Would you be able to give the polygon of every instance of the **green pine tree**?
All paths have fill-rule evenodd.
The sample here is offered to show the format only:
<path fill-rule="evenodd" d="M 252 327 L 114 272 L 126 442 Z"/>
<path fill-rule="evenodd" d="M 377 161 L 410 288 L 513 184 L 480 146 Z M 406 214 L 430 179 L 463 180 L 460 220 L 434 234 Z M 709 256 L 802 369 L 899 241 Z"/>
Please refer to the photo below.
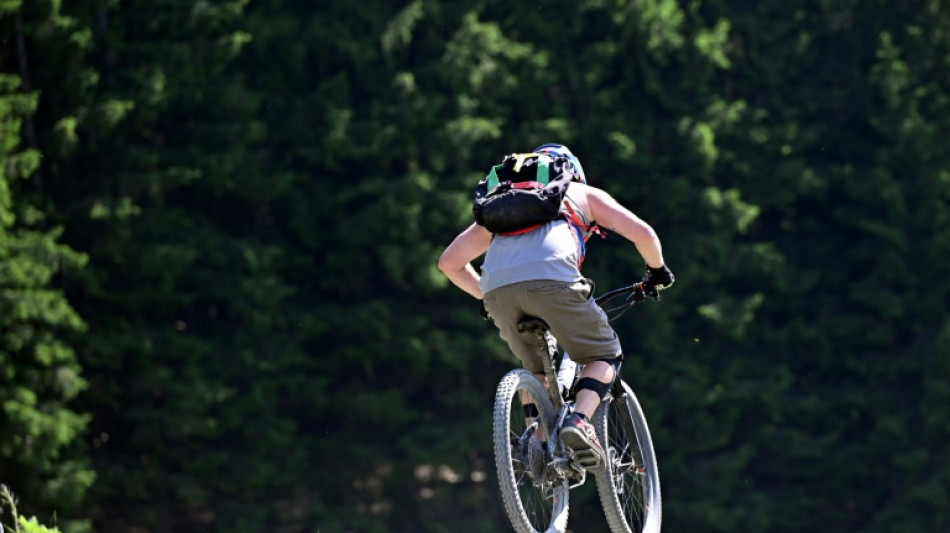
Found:
<path fill-rule="evenodd" d="M 95 477 L 81 451 L 81 438 L 90 417 L 76 410 L 74 399 L 86 386 L 69 333 L 83 331 L 86 325 L 63 295 L 62 278 L 86 264 L 86 257 L 62 244 L 60 228 L 48 228 L 43 212 L 25 199 L 40 165 L 41 155 L 36 149 L 25 147 L 21 137 L 24 126 L 36 109 L 37 92 L 22 93 L 20 77 L 9 74 L 0 74 L 0 369 L 0 476 L 29 500 L 23 507 L 32 513 L 44 516 L 58 515 L 61 524 L 82 529 L 82 498 Z M 0 23 L 18 17 L 16 10 L 0 11 Z"/>

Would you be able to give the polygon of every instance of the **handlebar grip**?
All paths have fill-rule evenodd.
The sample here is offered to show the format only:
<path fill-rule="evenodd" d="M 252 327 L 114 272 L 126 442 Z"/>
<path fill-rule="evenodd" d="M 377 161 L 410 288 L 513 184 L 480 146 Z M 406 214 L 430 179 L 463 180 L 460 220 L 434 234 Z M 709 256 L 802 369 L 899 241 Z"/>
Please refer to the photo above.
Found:
<path fill-rule="evenodd" d="M 648 298 L 651 298 L 658 301 L 660 298 L 659 292 L 656 287 L 641 281 L 632 286 L 633 299 L 637 302 L 641 302 Z"/>
<path fill-rule="evenodd" d="M 640 285 L 640 290 L 643 294 L 643 299 L 647 298 L 651 298 L 655 300 L 660 300 L 660 295 L 659 291 L 655 286 L 646 284 L 643 282 L 639 282 L 638 285 Z"/>

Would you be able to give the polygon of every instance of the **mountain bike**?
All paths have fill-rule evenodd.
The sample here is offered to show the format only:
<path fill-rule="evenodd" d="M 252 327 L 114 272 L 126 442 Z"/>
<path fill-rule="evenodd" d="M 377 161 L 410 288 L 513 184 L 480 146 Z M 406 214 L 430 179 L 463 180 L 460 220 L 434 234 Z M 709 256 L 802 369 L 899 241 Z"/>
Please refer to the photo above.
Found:
<path fill-rule="evenodd" d="M 503 377 L 497 389 L 494 403 L 493 436 L 496 467 L 506 514 L 518 533 L 563 533 L 567 527 L 570 490 L 585 483 L 587 472 L 582 466 L 583 460 L 561 444 L 558 434 L 566 417 L 574 410 L 574 386 L 582 368 L 572 363 L 568 354 L 559 351 L 555 340 L 542 320 L 529 316 L 518 325 L 519 331 L 536 333 L 540 347 L 550 355 L 544 359 L 544 373 L 550 386 L 546 388 L 534 374 L 524 369 L 513 369 Z M 594 475 L 599 497 L 612 533 L 659 533 L 662 513 L 659 476 L 653 446 L 645 416 L 631 387 L 618 376 L 609 393 L 595 412 L 592 421 L 607 455 L 607 469 Z M 613 321 L 633 305 L 649 297 L 659 299 L 656 289 L 641 283 L 608 292 L 595 299 Z"/>

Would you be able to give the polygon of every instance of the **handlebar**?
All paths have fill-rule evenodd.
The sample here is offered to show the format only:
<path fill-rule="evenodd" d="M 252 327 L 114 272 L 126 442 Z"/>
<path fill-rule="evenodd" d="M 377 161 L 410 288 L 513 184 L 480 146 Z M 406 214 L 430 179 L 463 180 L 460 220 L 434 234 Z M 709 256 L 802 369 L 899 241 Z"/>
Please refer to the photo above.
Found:
<path fill-rule="evenodd" d="M 660 299 L 659 291 L 654 287 L 641 281 L 637 283 L 624 287 L 612 290 L 600 296 L 595 299 L 596 303 L 602 307 L 611 321 L 617 318 L 632 306 L 649 298 L 656 300 Z M 625 297 L 622 303 L 614 307 L 606 308 L 606 304 L 620 297 Z"/>

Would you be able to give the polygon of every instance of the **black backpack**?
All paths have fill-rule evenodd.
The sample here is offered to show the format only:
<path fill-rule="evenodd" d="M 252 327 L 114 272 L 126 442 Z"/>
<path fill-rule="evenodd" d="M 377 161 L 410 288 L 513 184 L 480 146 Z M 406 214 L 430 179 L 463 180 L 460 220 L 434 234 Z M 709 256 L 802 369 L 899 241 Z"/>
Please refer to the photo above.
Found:
<path fill-rule="evenodd" d="M 535 229 L 544 223 L 562 218 L 561 207 L 567 189 L 576 174 L 575 166 L 566 158 L 534 153 L 508 154 L 499 165 L 494 165 L 488 175 L 478 183 L 475 192 L 473 211 L 476 223 L 495 233 L 506 235 L 519 234 Z"/>

